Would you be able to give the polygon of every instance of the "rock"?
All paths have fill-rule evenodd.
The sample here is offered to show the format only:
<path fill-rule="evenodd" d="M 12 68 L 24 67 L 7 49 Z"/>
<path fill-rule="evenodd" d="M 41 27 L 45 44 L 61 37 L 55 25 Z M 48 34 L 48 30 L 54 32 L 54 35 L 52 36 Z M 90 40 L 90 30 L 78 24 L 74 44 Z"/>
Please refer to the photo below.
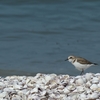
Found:
<path fill-rule="evenodd" d="M 7 96 L 8 95 L 7 92 L 3 92 L 1 93 L 0 94 L 0 98 L 3 98 Z"/>
<path fill-rule="evenodd" d="M 48 74 L 44 74 L 38 73 L 37 75 L 33 77 L 31 76 L 13 76 L 1 77 L 0 80 L 0 100 L 100 100 L 100 73 L 95 74 L 91 73 L 88 73 L 82 76 L 79 76 L 81 75 L 75 77 L 75 76 L 64 75 Z"/>
<path fill-rule="evenodd" d="M 93 93 L 89 95 L 88 94 L 88 99 L 92 99 L 93 100 L 99 98 L 99 97 L 98 93 Z"/>
<path fill-rule="evenodd" d="M 98 85 L 96 84 L 92 84 L 90 88 L 90 89 L 94 91 L 98 89 Z"/>
<path fill-rule="evenodd" d="M 91 79 L 93 76 L 93 74 L 91 73 L 86 73 L 85 77 L 87 80 L 87 81 L 91 80 Z"/>
<path fill-rule="evenodd" d="M 93 84 L 98 83 L 99 83 L 100 80 L 96 77 L 93 77 L 92 82 Z"/>
<path fill-rule="evenodd" d="M 83 85 L 84 83 L 83 79 L 79 78 L 80 79 L 77 79 L 75 83 L 78 85 Z"/>

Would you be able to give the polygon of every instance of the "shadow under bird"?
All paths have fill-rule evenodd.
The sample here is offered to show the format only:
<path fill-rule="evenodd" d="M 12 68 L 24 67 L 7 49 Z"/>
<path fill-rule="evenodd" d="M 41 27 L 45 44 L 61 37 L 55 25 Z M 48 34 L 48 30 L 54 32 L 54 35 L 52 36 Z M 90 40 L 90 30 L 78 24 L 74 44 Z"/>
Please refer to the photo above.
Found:
<path fill-rule="evenodd" d="M 99 65 L 96 63 L 91 62 L 84 58 L 75 56 L 70 56 L 64 61 L 68 61 L 72 63 L 76 68 L 77 69 L 82 72 L 79 74 L 81 75 L 85 72 L 83 71 L 90 67 L 94 65 Z"/>

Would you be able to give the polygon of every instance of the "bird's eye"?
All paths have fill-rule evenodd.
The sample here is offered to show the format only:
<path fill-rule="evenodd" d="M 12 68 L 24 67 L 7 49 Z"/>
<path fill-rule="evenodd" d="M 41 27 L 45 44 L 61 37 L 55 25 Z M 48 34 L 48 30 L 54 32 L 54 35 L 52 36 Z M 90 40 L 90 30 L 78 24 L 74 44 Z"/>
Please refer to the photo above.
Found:
<path fill-rule="evenodd" d="M 69 58 L 72 59 L 72 57 Z"/>

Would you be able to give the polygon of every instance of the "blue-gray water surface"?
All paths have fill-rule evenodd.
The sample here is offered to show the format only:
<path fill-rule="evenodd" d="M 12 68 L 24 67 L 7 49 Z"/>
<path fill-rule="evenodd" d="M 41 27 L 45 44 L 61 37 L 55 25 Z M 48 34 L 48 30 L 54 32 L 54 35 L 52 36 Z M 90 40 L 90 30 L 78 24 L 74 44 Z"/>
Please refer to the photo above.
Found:
<path fill-rule="evenodd" d="M 48 73 L 48 74 L 52 73 L 61 74 L 78 75 L 80 72 L 74 68 L 74 67 L 71 63 L 67 62 L 65 62 L 65 59 L 70 55 L 74 55 L 84 57 L 89 60 L 98 63 L 99 65 L 97 66 L 92 67 L 86 70 L 85 73 L 90 72 L 95 73 L 99 73 L 100 71 L 100 2 L 99 0 L 27 0 L 19 0 L 3 0 L 5 1 L 0 1 L 0 75 L 2 76 L 13 75 L 34 75 L 37 73 Z"/>

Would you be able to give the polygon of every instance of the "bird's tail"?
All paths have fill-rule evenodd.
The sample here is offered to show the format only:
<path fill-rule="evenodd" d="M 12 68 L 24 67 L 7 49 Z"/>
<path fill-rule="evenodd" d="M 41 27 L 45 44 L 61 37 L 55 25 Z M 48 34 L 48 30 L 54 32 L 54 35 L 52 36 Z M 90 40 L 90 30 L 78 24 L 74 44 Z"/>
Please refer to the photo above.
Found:
<path fill-rule="evenodd" d="M 93 63 L 95 65 L 99 65 L 97 63 Z"/>

